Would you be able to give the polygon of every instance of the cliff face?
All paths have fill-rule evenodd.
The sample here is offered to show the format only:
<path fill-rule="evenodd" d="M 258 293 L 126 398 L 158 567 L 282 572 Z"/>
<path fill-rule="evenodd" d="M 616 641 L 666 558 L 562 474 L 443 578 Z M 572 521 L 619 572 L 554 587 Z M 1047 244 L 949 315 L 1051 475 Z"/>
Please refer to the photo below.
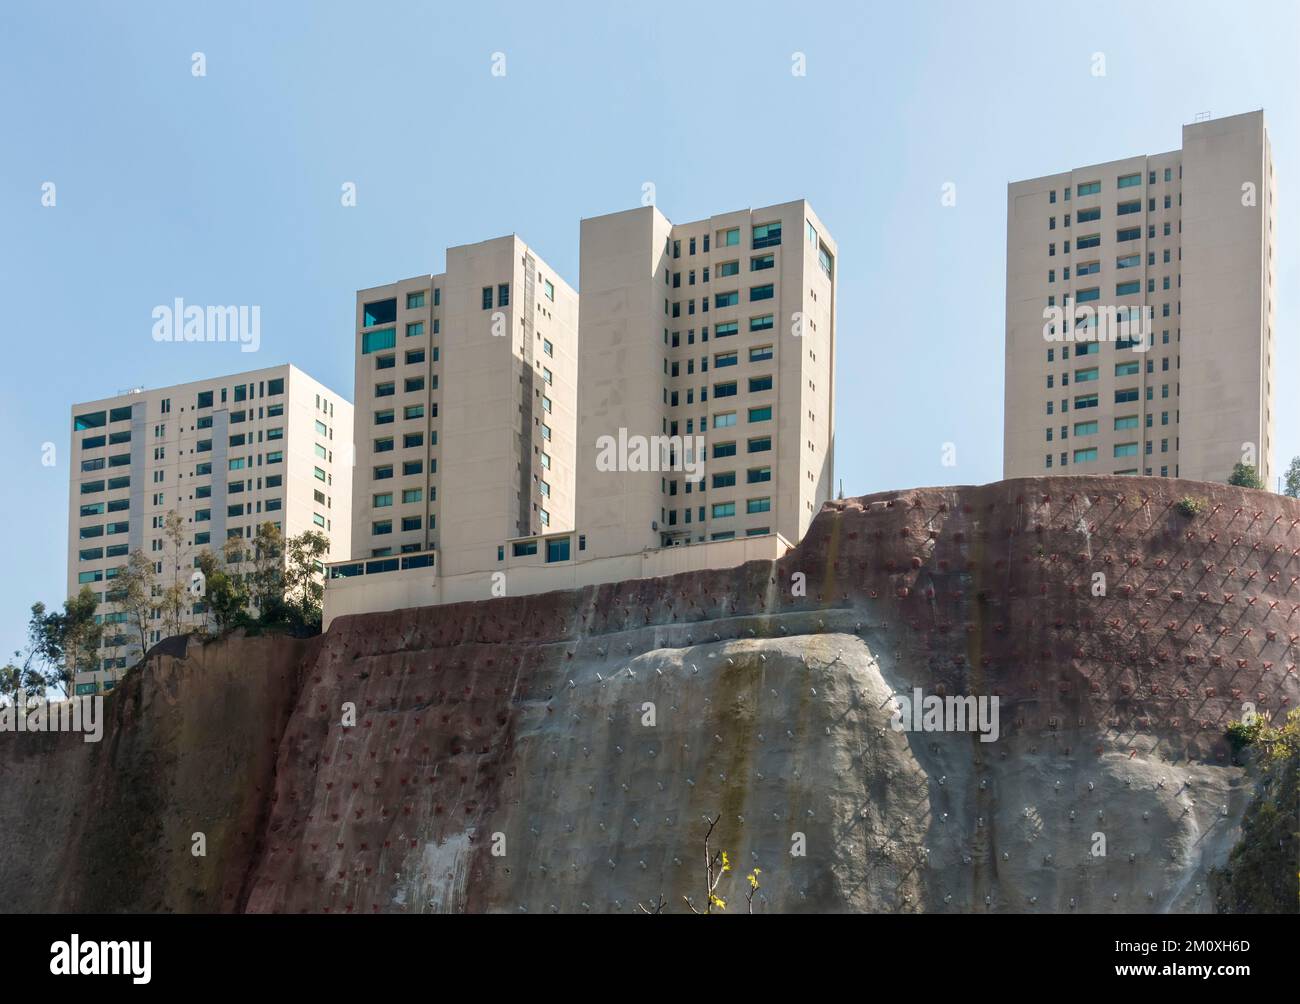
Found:
<path fill-rule="evenodd" d="M 1244 710 L 1278 718 L 1300 695 L 1294 667 L 1300 622 L 1300 504 L 1273 495 L 1208 484 L 1150 479 L 1060 478 L 884 494 L 828 504 L 801 545 L 779 562 L 540 595 L 339 619 L 321 640 L 233 639 L 191 650 L 185 661 L 154 654 L 110 702 L 110 732 L 96 748 L 69 737 L 0 736 L 0 892 L 18 909 L 137 909 L 371 912 L 429 911 L 628 912 L 663 899 L 671 911 L 703 907 L 705 818 L 718 820 L 710 843 L 732 862 L 716 893 L 742 911 L 745 873 L 761 868 L 755 908 L 771 911 L 1193 911 L 1214 909 L 1208 873 L 1226 860 L 1253 792 L 1222 737 Z M 895 731 L 894 702 L 919 688 L 923 696 L 997 698 L 997 731 Z M 191 856 L 193 833 L 207 834 L 207 858 Z M 1178 511 L 1184 495 L 1206 501 L 1198 515 Z"/>

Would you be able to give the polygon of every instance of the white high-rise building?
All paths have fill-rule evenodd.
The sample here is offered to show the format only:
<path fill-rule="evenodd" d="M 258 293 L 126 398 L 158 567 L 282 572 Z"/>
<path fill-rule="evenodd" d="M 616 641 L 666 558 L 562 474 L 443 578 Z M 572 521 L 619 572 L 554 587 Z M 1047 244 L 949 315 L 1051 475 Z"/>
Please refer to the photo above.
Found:
<path fill-rule="evenodd" d="M 152 390 L 141 389 L 72 407 L 68 590 L 73 596 L 85 585 L 97 594 L 105 630 L 98 670 L 75 677 L 77 694 L 109 689 L 140 652 L 139 630 L 114 603 L 113 582 L 136 550 L 153 560 L 159 589 L 190 580 L 197 556 L 206 549 L 219 557 L 228 538 L 252 539 L 259 524 L 273 522 L 286 538 L 317 529 L 330 539 L 329 561 L 347 558 L 350 552 L 352 407 L 347 400 L 290 364 Z M 162 600 L 152 613 L 145 644 L 154 644 L 165 635 Z M 184 534 L 179 552 L 165 532 L 166 515 L 173 510 L 181 516 Z M 206 617 L 196 602 L 187 602 L 183 620 L 186 625 L 200 624 Z"/>
<path fill-rule="evenodd" d="M 1238 461 L 1254 465 L 1267 486 L 1272 473 L 1275 298 L 1274 238 L 1276 185 L 1264 115 L 1260 111 L 1184 125 L 1181 149 L 1094 165 L 1008 185 L 1004 465 L 1006 478 L 1050 474 L 1134 474 L 1225 481 Z M 1113 319 L 1131 315 L 1150 317 L 1141 337 L 1115 342 Z"/>

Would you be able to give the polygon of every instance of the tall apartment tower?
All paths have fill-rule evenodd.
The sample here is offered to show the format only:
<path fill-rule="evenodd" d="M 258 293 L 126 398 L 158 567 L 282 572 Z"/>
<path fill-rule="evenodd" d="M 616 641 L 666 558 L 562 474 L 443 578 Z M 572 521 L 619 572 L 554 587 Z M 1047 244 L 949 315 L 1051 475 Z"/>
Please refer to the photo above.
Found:
<path fill-rule="evenodd" d="M 152 558 L 159 589 L 190 580 L 197 556 L 206 549 L 220 556 L 228 538 L 252 539 L 259 524 L 274 522 L 286 538 L 314 529 L 330 538 L 329 561 L 350 555 L 352 406 L 341 396 L 289 364 L 153 390 L 141 389 L 72 407 L 68 574 L 69 596 L 88 585 L 101 601 L 97 615 L 106 626 L 98 670 L 75 677 L 76 694 L 109 690 L 140 650 L 139 631 L 115 601 L 112 585 L 134 551 Z M 166 623 L 162 600 L 151 613 L 147 644 L 163 639 Z M 180 515 L 184 534 L 179 550 L 164 529 L 170 511 Z M 189 601 L 181 618 L 186 626 L 200 623 L 205 615 Z"/>
<path fill-rule="evenodd" d="M 592 557 L 635 553 L 647 548 L 775 533 L 797 542 L 824 501 L 832 496 L 834 435 L 835 277 L 836 245 L 809 205 L 803 200 L 673 225 L 653 205 L 581 221 L 581 338 L 577 468 L 578 524 Z M 684 470 L 660 470 L 659 451 L 650 448 L 652 470 L 635 453 L 636 437 L 684 437 L 669 459 L 682 468 L 693 456 L 690 445 L 703 437 L 704 479 L 694 482 Z M 617 444 L 616 464 L 610 464 L 609 444 Z"/>
<path fill-rule="evenodd" d="M 1252 462 L 1267 485 L 1271 475 L 1275 301 L 1275 180 L 1263 111 L 1184 125 L 1180 150 L 1090 166 L 1008 185 L 1004 470 L 1006 478 L 1060 473 L 1133 474 L 1225 481 L 1238 461 Z M 1066 307 L 1096 309 L 1098 317 L 1147 308 L 1150 332 L 1137 343 L 1090 340 L 1088 327 L 1044 316 L 1045 309 Z"/>
<path fill-rule="evenodd" d="M 356 470 L 353 485 L 352 557 L 431 565 L 436 561 L 441 576 L 491 569 L 505 540 L 573 527 L 578 331 L 578 294 L 519 238 L 513 235 L 446 250 L 446 273 L 416 277 L 356 293 Z"/>

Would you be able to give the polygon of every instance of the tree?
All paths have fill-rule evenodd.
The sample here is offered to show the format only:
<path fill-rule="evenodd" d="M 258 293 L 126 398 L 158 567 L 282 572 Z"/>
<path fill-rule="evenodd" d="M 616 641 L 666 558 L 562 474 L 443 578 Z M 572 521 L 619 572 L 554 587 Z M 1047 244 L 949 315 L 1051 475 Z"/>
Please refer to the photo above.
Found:
<path fill-rule="evenodd" d="M 148 628 L 154 601 L 155 573 L 153 563 L 143 551 L 138 549 L 129 556 L 127 567 L 116 577 L 114 594 L 119 611 L 127 614 L 127 623 L 138 631 L 141 655 L 147 650 Z"/>
<path fill-rule="evenodd" d="M 164 625 L 168 636 L 181 635 L 183 627 L 182 620 L 188 601 L 188 576 L 182 579 L 185 533 L 184 521 L 176 510 L 169 510 L 164 519 L 164 539 L 171 549 L 166 553 L 171 565 L 171 580 L 163 594 Z"/>
<path fill-rule="evenodd" d="M 1284 494 L 1289 497 L 1296 498 L 1300 498 L 1300 456 L 1296 456 L 1292 460 L 1285 477 L 1285 485 Z"/>
<path fill-rule="evenodd" d="M 250 599 L 264 622 L 278 616 L 284 601 L 284 540 L 280 530 L 274 523 L 268 521 L 259 525 L 252 541 L 252 570 L 249 582 Z"/>
<path fill-rule="evenodd" d="M 75 673 L 92 671 L 98 666 L 98 655 L 104 632 L 103 626 L 95 621 L 98 599 L 88 586 L 83 586 L 78 594 L 64 602 L 63 610 L 47 613 L 43 603 L 38 602 L 32 605 L 28 629 L 29 645 L 28 666 L 39 673 L 40 683 L 47 687 L 59 687 L 67 697 L 72 695 Z"/>
<path fill-rule="evenodd" d="M 1227 483 L 1235 486 L 1262 490 L 1265 486 L 1258 476 L 1255 466 L 1239 462 L 1234 467 Z"/>
<path fill-rule="evenodd" d="M 31 654 L 24 658 L 22 651 L 15 651 L 13 662 L 6 663 L 0 670 L 0 704 L 8 703 L 18 707 L 19 694 L 26 696 L 27 702 L 42 695 L 45 688 L 44 679 L 31 665 Z"/>
<path fill-rule="evenodd" d="M 205 606 L 213 618 L 216 629 L 220 631 L 247 620 L 248 592 L 239 573 L 230 570 L 230 565 L 237 564 L 239 559 L 238 542 L 232 541 L 237 547 L 231 548 L 229 540 L 223 550 L 226 561 L 221 560 L 209 550 L 202 551 L 198 557 L 198 565 L 205 578 Z"/>
<path fill-rule="evenodd" d="M 330 542 L 326 535 L 316 530 L 309 530 L 297 536 L 289 538 L 286 545 L 285 590 L 285 602 L 295 608 L 302 624 L 306 626 L 320 626 L 324 591 L 323 578 L 323 559 L 328 556 Z"/>

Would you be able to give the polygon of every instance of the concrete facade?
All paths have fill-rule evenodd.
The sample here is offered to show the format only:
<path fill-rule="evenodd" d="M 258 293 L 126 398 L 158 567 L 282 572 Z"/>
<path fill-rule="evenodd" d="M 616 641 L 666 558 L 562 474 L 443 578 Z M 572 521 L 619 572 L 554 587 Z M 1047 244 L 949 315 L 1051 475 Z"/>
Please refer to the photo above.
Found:
<path fill-rule="evenodd" d="M 359 291 L 356 298 L 356 465 L 352 509 L 352 557 L 360 559 L 437 551 L 445 574 L 491 567 L 501 542 L 514 536 L 573 529 L 578 323 L 578 294 L 518 237 L 510 236 L 448 249 L 446 273 L 418 277 Z"/>
<path fill-rule="evenodd" d="M 833 490 L 836 243 L 803 200 L 674 225 L 653 206 L 583 220 L 581 235 L 581 322 L 577 478 L 577 524 L 594 556 L 634 554 L 644 549 L 773 533 L 797 542 Z M 702 481 L 686 476 L 693 465 L 702 467 Z M 669 437 L 673 445 L 661 454 L 658 437 Z M 646 455 L 636 456 L 637 443 L 651 443 Z M 617 465 L 608 464 L 612 443 Z"/>
<path fill-rule="evenodd" d="M 138 550 L 152 558 L 160 589 L 189 580 L 198 554 L 207 549 L 218 555 L 229 537 L 251 539 L 261 522 L 275 522 L 286 538 L 317 529 L 330 539 L 329 559 L 337 560 L 350 554 L 352 407 L 344 398 L 291 365 L 281 366 L 151 390 L 141 389 L 72 407 L 67 585 L 70 596 L 87 584 L 101 600 L 98 615 L 106 625 L 98 672 L 78 674 L 74 681 L 78 694 L 111 688 L 140 650 L 139 633 L 113 601 L 111 583 Z M 179 553 L 164 531 L 164 519 L 174 509 L 184 521 L 184 538 Z M 150 619 L 148 645 L 163 639 L 164 625 L 161 600 Z M 187 602 L 183 624 L 201 624 L 205 614 Z"/>
<path fill-rule="evenodd" d="M 412 555 L 399 558 L 371 559 L 332 565 L 327 574 L 322 628 L 327 631 L 336 617 L 511 596 L 532 595 L 599 584 L 660 577 L 684 572 L 731 568 L 756 560 L 777 561 L 793 545 L 777 533 L 677 547 L 648 549 L 638 553 L 597 557 L 579 550 L 581 534 L 569 532 L 507 542 L 494 569 L 439 576 L 437 555 Z"/>
<path fill-rule="evenodd" d="M 1275 179 L 1262 111 L 1184 125 L 1181 150 L 1089 166 L 1008 185 L 1004 464 L 1005 477 L 1051 474 L 1135 474 L 1224 482 L 1237 462 L 1253 463 L 1267 486 L 1272 476 L 1275 295 Z M 1105 324 L 1092 328 L 1044 313 L 1068 304 L 1077 307 L 1113 313 L 1149 309 L 1149 330 L 1133 345 L 1106 340 Z"/>

